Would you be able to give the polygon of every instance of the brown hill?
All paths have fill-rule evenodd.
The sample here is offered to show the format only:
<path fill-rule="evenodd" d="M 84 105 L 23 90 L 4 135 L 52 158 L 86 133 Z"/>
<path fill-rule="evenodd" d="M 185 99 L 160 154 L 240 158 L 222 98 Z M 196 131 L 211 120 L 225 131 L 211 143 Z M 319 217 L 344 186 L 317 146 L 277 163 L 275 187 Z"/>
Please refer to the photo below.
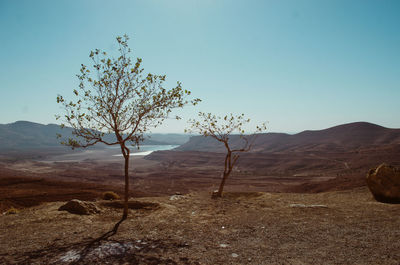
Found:
<path fill-rule="evenodd" d="M 322 130 L 310 131 L 304 131 L 300 133 L 292 135 L 281 133 L 269 133 L 257 135 L 252 152 L 263 152 L 312 151 L 336 152 L 351 151 L 373 147 L 388 146 L 396 144 L 400 144 L 400 129 L 392 129 L 383 127 L 378 125 L 365 122 L 356 122 L 337 126 Z M 180 151 L 196 151 L 219 152 L 224 152 L 224 146 L 212 138 L 200 136 L 193 136 L 188 142 L 176 149 Z M 233 147 L 239 147 L 243 143 L 239 136 L 233 134 L 231 141 Z"/>
<path fill-rule="evenodd" d="M 66 126 L 63 130 L 59 125 L 53 124 L 45 125 L 27 121 L 17 121 L 17 122 L 6 124 L 0 124 L 0 152 L 4 151 L 7 153 L 11 151 L 22 151 L 33 150 L 54 148 L 63 152 L 67 151 L 69 148 L 64 147 L 62 148 L 60 144 L 60 139 L 57 139 L 57 134 L 61 134 L 64 138 L 72 137 L 72 128 Z M 146 135 L 143 144 L 150 145 L 178 145 L 184 143 L 189 139 L 189 135 L 179 134 L 163 134 L 157 133 L 155 134 L 150 134 Z M 114 134 L 110 134 L 105 137 L 110 141 L 114 141 Z M 100 148 L 105 146 L 97 145 L 94 148 Z"/>

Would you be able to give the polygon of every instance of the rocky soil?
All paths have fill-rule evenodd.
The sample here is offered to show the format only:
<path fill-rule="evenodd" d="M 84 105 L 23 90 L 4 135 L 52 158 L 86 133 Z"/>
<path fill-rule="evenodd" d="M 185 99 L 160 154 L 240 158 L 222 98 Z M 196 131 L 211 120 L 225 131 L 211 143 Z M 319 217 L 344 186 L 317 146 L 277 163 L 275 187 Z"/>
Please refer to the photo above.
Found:
<path fill-rule="evenodd" d="M 248 193 L 232 192 L 226 193 L 222 199 L 214 200 L 210 198 L 209 192 L 197 192 L 181 195 L 132 199 L 129 219 L 121 224 L 118 233 L 100 239 L 106 232 L 110 231 L 121 215 L 118 203 L 109 203 L 99 200 L 95 202 L 102 210 L 100 214 L 84 215 L 76 215 L 57 210 L 64 202 L 50 202 L 21 210 L 18 214 L 0 216 L 0 264 L 400 264 L 400 204 L 384 204 L 375 201 L 365 186 L 354 190 L 326 192 L 313 194 L 252 192 Z"/>

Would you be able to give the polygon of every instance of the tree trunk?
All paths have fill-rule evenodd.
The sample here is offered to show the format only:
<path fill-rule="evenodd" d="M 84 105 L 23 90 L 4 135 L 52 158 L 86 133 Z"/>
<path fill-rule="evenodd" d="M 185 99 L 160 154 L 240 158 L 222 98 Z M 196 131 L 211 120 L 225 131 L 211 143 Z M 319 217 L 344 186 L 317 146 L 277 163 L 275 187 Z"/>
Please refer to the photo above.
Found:
<path fill-rule="evenodd" d="M 214 196 L 218 197 L 222 197 L 222 194 L 223 190 L 226 180 L 229 175 L 229 174 L 224 172 L 223 177 L 218 190 L 217 194 Z"/>
<path fill-rule="evenodd" d="M 116 223 L 113 229 L 108 233 L 106 233 L 105 237 L 108 236 L 106 237 L 113 235 L 117 232 L 120 225 L 123 221 L 127 219 L 128 215 L 128 211 L 129 189 L 129 164 L 130 152 L 129 148 L 127 148 L 123 142 L 121 144 L 120 142 L 121 151 L 123 155 L 124 159 L 124 172 L 125 184 L 124 205 L 123 214 L 121 220 Z M 118 134 L 117 136 L 118 140 L 121 137 L 118 138 Z"/>
<path fill-rule="evenodd" d="M 121 146 L 121 151 L 123 155 L 124 159 L 124 169 L 125 187 L 124 202 L 124 206 L 123 215 L 121 221 L 126 219 L 128 215 L 128 209 L 129 189 L 129 164 L 130 152 L 129 148 L 126 147 L 124 143 L 122 143 Z"/>
<path fill-rule="evenodd" d="M 128 209 L 129 191 L 129 150 L 124 156 L 125 160 L 124 165 L 125 163 L 125 171 L 124 169 L 125 177 L 125 186 L 124 203 L 124 208 L 123 213 L 122 220 L 124 220 L 127 218 L 128 214 Z"/>
<path fill-rule="evenodd" d="M 231 172 L 232 167 L 231 160 L 231 154 L 232 154 L 229 148 L 227 148 L 228 150 L 227 154 L 225 158 L 225 162 L 224 169 L 223 177 L 222 179 L 217 193 L 212 196 L 213 198 L 216 197 L 220 198 L 222 195 L 223 190 L 226 180 L 230 174 Z"/>

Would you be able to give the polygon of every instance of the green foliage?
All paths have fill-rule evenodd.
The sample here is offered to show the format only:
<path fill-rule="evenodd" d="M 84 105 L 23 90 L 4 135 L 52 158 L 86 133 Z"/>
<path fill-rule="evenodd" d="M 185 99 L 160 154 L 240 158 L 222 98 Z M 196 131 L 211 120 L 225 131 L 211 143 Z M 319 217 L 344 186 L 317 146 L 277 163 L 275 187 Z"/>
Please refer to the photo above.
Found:
<path fill-rule="evenodd" d="M 119 57 L 108 57 L 107 53 L 97 49 L 91 51 L 89 56 L 93 63 L 91 67 L 82 64 L 78 75 L 79 87 L 73 91 L 75 99 L 68 101 L 61 95 L 57 95 L 57 102 L 63 106 L 65 114 L 55 118 L 63 120 L 62 127 L 68 125 L 73 128 L 73 138 L 63 141 L 62 144 L 73 147 L 87 147 L 100 142 L 110 145 L 128 142 L 137 146 L 143 139 L 143 134 L 151 128 L 157 127 L 166 119 L 173 109 L 182 107 L 188 104 L 196 105 L 200 100 L 196 99 L 190 100 L 186 98 L 192 93 L 188 90 L 184 89 L 179 81 L 174 88 L 168 89 L 164 87 L 165 75 L 143 74 L 144 70 L 141 66 L 143 59 L 132 60 L 130 56 L 131 51 L 128 45 L 129 36 L 117 37 Z M 117 138 L 115 142 L 107 142 L 104 138 L 105 133 L 114 133 Z"/>
<path fill-rule="evenodd" d="M 250 118 L 245 118 L 244 114 L 236 115 L 230 114 L 223 117 L 214 115 L 210 113 L 198 112 L 199 120 L 191 119 L 189 121 L 190 127 L 184 130 L 185 132 L 194 133 L 192 132 L 198 133 L 204 136 L 210 136 L 214 138 L 219 141 L 227 144 L 229 140 L 230 135 L 234 133 L 238 133 L 241 138 L 246 139 L 244 126 L 250 122 Z M 266 124 L 264 123 L 259 126 L 257 126 L 253 134 L 260 133 L 266 130 Z"/>
<path fill-rule="evenodd" d="M 120 199 L 120 196 L 114 192 L 110 191 L 106 191 L 108 192 L 104 192 L 103 195 L 103 199 L 106 200 L 116 200 Z"/>

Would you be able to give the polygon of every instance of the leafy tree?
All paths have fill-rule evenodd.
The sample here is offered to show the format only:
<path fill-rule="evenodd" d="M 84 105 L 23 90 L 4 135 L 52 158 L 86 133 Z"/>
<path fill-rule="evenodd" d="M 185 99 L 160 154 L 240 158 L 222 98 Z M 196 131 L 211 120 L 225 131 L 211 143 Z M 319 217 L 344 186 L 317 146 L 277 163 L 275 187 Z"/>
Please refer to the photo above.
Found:
<path fill-rule="evenodd" d="M 244 125 L 249 123 L 250 119 L 245 118 L 244 114 L 238 115 L 234 115 L 232 114 L 221 117 L 208 113 L 198 112 L 199 120 L 191 119 L 189 121 L 190 127 L 184 131 L 189 132 L 195 132 L 207 137 L 211 137 L 224 144 L 226 150 L 226 154 L 224 164 L 224 169 L 222 179 L 217 192 L 213 194 L 213 197 L 221 197 L 226 180 L 229 176 L 239 157 L 239 154 L 243 152 L 247 152 L 251 149 L 256 138 L 256 134 L 266 130 L 266 126 L 264 123 L 260 126 L 256 126 L 255 132 L 251 135 L 245 135 Z M 230 142 L 232 134 L 236 132 L 242 141 L 241 147 L 233 149 Z"/>
<path fill-rule="evenodd" d="M 126 219 L 128 215 L 130 146 L 138 147 L 144 138 L 144 133 L 161 124 L 175 108 L 181 108 L 188 104 L 195 105 L 201 100 L 197 99 L 187 100 L 191 92 L 183 89 L 181 83 L 177 81 L 177 86 L 170 89 L 164 88 L 165 75 L 143 74 L 142 61 L 139 57 L 134 63 L 129 56 L 131 51 L 128 45 L 128 36 L 116 37 L 118 44 L 118 57 L 114 58 L 97 49 L 91 52 L 89 56 L 94 63 L 92 68 L 82 64 L 80 72 L 77 76 L 80 82 L 78 89 L 73 90 L 75 99 L 69 102 L 60 95 L 57 96 L 57 102 L 63 106 L 65 112 L 64 116 L 55 116 L 63 121 L 61 127 L 69 126 L 73 128 L 73 136 L 60 143 L 74 148 L 91 146 L 100 143 L 107 145 L 119 145 L 124 159 L 125 186 L 123 215 L 119 223 Z M 116 136 L 110 138 L 110 134 Z"/>

